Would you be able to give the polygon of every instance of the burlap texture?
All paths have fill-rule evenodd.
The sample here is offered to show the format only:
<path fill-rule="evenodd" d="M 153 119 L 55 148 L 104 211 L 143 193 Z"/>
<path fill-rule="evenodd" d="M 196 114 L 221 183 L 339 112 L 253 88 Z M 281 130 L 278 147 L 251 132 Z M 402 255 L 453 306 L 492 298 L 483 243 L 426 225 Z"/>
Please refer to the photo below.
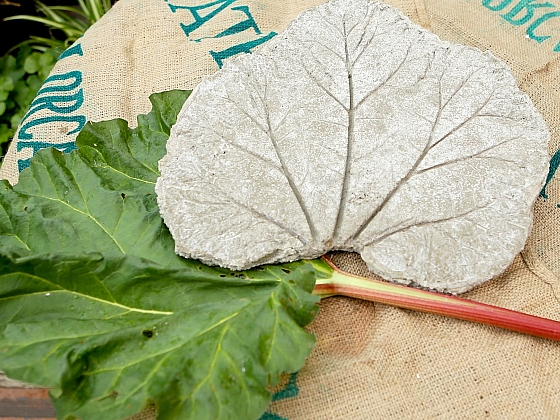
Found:
<path fill-rule="evenodd" d="M 301 420 L 351 418 L 441 419 L 560 419 L 560 372 L 556 367 L 560 354 L 560 344 L 497 329 L 336 296 L 322 301 L 320 314 L 308 329 L 317 335 L 317 346 L 287 393 L 281 385 L 265 418 Z M 149 111 L 148 95 L 153 92 L 194 87 L 204 75 L 217 71 L 218 65 L 209 53 L 280 31 L 301 11 L 323 1 L 315 0 L 274 2 L 269 0 L 234 2 L 187 39 L 179 24 L 192 24 L 193 16 L 184 10 L 173 13 L 165 0 L 121 0 L 109 14 L 87 32 L 80 42 L 84 53 L 60 60 L 52 74 L 60 74 L 77 69 L 83 73 L 84 103 L 75 112 L 93 121 L 121 117 L 134 124 L 135 115 Z M 552 136 L 549 152 L 552 158 L 560 146 L 560 56 L 554 50 L 559 40 L 560 2 L 535 7 L 533 2 L 513 0 L 388 0 L 389 4 L 399 8 L 415 22 L 429 29 L 444 39 L 490 50 L 511 66 L 521 88 L 530 96 L 549 124 Z M 524 251 L 502 275 L 466 294 L 467 298 L 549 318 L 560 320 L 560 207 L 560 184 L 553 176 L 545 188 L 546 198 L 540 198 L 535 205 L 534 229 Z M 240 11 L 230 9 L 237 5 L 247 5 L 260 29 L 260 34 L 250 30 L 231 36 L 192 42 L 190 38 L 211 37 L 240 21 Z M 35 127 L 33 141 L 63 143 L 73 140 L 65 123 L 50 123 Z M 13 144 L 0 174 L 13 182 L 17 181 L 18 162 L 31 156 L 33 148 Z M 369 274 L 357 255 L 339 253 L 333 257 L 343 269 L 358 274 Z M 208 1 L 169 0 L 169 3 L 185 5 L 204 4 Z M 152 408 L 135 419 L 155 418 Z M 49 110 L 41 110 L 32 117 L 46 116 Z"/>
<path fill-rule="evenodd" d="M 47 82 L 45 86 L 59 86 L 71 84 L 70 72 L 79 72 L 82 81 L 76 88 L 62 90 L 67 102 L 60 101 L 51 106 L 71 106 L 63 115 L 48 108 L 38 110 L 21 124 L 0 171 L 0 177 L 15 183 L 25 162 L 42 143 L 65 144 L 76 139 L 79 122 L 63 121 L 64 117 L 85 118 L 90 122 L 119 118 L 129 121 L 133 127 L 136 123 L 136 115 L 149 112 L 151 105 L 148 98 L 151 93 L 177 89 L 193 89 L 205 75 L 213 73 L 220 67 L 209 51 L 219 52 L 235 46 L 266 38 L 272 32 L 279 32 L 303 10 L 321 3 L 321 0 L 273 2 L 225 0 L 220 4 L 195 11 L 201 17 L 205 17 L 223 5 L 227 6 L 187 35 L 180 25 L 190 26 L 195 22 L 192 11 L 171 6 L 204 5 L 212 1 L 158 0 L 121 0 L 75 44 L 75 53 L 59 60 L 50 75 L 61 75 L 69 80 Z M 209 38 L 247 20 L 253 18 L 256 28 L 213 39 Z M 52 119 L 25 130 L 25 124 L 46 118 Z M 37 100 L 52 96 L 52 92 L 39 93 Z M 247 6 L 248 15 L 244 10 L 234 10 L 236 6 Z M 83 104 L 76 99 L 81 90 Z"/>
<path fill-rule="evenodd" d="M 560 344 L 470 323 L 342 298 L 332 298 L 322 302 L 321 312 L 310 328 L 318 337 L 316 349 L 299 375 L 300 392 L 296 399 L 273 402 L 270 410 L 290 419 L 381 418 L 448 419 L 560 419 L 560 372 L 555 368 L 560 352 Z M 513 1 L 501 10 L 488 9 L 508 2 L 454 1 L 425 0 L 412 17 L 443 39 L 490 50 L 511 66 L 521 88 L 531 97 L 550 127 L 552 138 L 549 149 L 551 157 L 560 148 L 560 61 L 553 49 L 558 40 L 558 31 L 545 20 L 534 32 L 541 36 L 551 34 L 557 35 L 540 43 L 528 36 L 528 28 L 546 13 L 533 9 L 534 16 L 525 24 L 515 25 L 503 18 L 521 2 Z M 541 197 L 535 205 L 535 219 L 533 231 L 524 251 L 502 275 L 464 295 L 470 299 L 553 319 L 560 319 L 560 291 L 558 279 L 560 264 L 559 186 L 554 176 L 546 187 L 547 200 Z M 367 276 L 367 269 L 358 256 L 339 253 L 335 258 L 340 268 Z M 521 7 L 518 16 L 508 16 L 510 20 L 520 20 L 529 11 Z M 546 12 L 559 11 L 548 7 Z"/>
<path fill-rule="evenodd" d="M 269 409 L 285 418 L 305 420 L 350 418 L 363 419 L 479 419 L 483 418 L 506 419 L 554 419 L 560 417 L 560 372 L 554 367 L 560 355 L 560 347 L 557 343 L 456 320 L 340 297 L 322 300 L 319 316 L 309 328 L 317 337 L 317 346 L 298 376 L 299 392 L 298 398 L 274 402 Z M 520 255 L 502 276 L 466 294 L 467 298 L 556 319 L 560 318 L 560 306 L 549 285 L 531 271 Z M 338 264 L 356 272 L 367 270 L 357 255 L 338 255 L 335 259 Z"/>

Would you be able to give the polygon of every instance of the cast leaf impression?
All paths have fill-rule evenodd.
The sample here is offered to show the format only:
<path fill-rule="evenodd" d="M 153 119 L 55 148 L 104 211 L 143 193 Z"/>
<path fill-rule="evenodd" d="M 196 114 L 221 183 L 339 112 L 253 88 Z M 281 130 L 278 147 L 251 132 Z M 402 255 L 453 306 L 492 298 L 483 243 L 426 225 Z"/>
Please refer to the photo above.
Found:
<path fill-rule="evenodd" d="M 526 94 L 520 91 L 508 66 L 488 52 L 445 42 L 416 25 L 397 10 L 380 2 L 334 0 L 303 13 L 283 32 L 253 54 L 230 59 L 218 73 L 205 79 L 189 97 L 171 133 L 156 189 L 160 211 L 175 240 L 177 254 L 237 270 L 269 263 L 315 258 L 331 250 L 358 251 L 372 271 L 389 280 L 458 294 L 502 272 L 524 246 L 532 223 L 532 207 L 547 174 L 549 133 L 544 121 Z"/>

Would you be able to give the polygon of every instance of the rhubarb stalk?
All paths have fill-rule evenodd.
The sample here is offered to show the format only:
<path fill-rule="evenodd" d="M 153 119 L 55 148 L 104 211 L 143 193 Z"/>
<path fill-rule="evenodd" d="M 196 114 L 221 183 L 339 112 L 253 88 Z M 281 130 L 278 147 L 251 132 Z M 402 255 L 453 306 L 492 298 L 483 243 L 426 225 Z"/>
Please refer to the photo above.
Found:
<path fill-rule="evenodd" d="M 365 278 L 345 272 L 337 267 L 328 256 L 324 256 L 322 267 L 315 267 L 324 273 L 317 281 L 313 293 L 322 297 L 326 297 L 336 295 L 352 297 L 422 312 L 435 314 L 468 321 L 481 323 L 543 338 L 560 341 L 560 322 L 457 297 L 376 280 Z"/>

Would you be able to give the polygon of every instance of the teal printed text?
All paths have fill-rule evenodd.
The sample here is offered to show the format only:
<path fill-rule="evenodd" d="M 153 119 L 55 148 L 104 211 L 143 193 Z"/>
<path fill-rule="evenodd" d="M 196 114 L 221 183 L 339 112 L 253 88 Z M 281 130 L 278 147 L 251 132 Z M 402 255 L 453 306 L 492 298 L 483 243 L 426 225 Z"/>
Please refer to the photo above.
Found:
<path fill-rule="evenodd" d="M 19 152 L 24 149 L 29 148 L 33 149 L 33 154 L 37 153 L 40 150 L 49 147 L 54 147 L 58 150 L 64 153 L 68 153 L 71 151 L 76 149 L 75 142 L 70 142 L 59 144 L 45 143 L 47 142 L 32 141 L 28 142 L 24 141 L 19 141 L 17 144 L 17 151 Z M 30 166 L 30 158 L 28 159 L 22 159 L 18 160 L 18 166 L 19 172 Z"/>
<path fill-rule="evenodd" d="M 67 127 L 65 135 L 70 136 L 79 132 L 84 126 L 87 118 L 78 111 L 84 103 L 84 96 L 82 87 L 82 71 L 70 71 L 65 73 L 52 75 L 47 78 L 31 104 L 29 110 L 23 118 L 17 136 L 17 151 L 20 152 L 25 149 L 31 149 L 33 154 L 46 147 L 54 147 L 63 152 L 69 152 L 75 148 L 74 141 L 57 144 L 34 140 L 34 129 L 40 126 L 55 123 L 66 123 Z M 59 61 L 72 56 L 83 56 L 83 51 L 80 44 L 76 44 L 66 50 L 59 58 Z M 28 166 L 30 159 L 18 159 L 18 168 L 20 172 Z M 41 111 L 42 117 L 36 116 Z"/>
<path fill-rule="evenodd" d="M 81 44 L 76 44 L 70 47 L 61 54 L 58 59 L 59 61 L 72 56 L 74 55 L 83 56 L 83 52 Z"/>
<path fill-rule="evenodd" d="M 257 36 L 255 39 L 245 42 L 235 44 L 220 51 L 209 50 L 209 53 L 216 62 L 220 69 L 223 65 L 224 60 L 235 55 L 243 53 L 250 53 L 255 48 L 272 38 L 276 33 L 272 31 L 264 35 L 255 20 L 248 6 L 244 5 L 232 6 L 237 0 L 218 0 L 198 5 L 191 6 L 172 4 L 169 0 L 165 0 L 172 13 L 180 11 L 185 11 L 189 13 L 194 20 L 187 24 L 182 22 L 180 25 L 182 30 L 190 41 L 199 43 L 207 39 L 215 39 L 228 37 L 250 31 Z M 224 11 L 234 12 L 238 15 L 240 20 L 232 25 L 221 30 L 217 33 L 210 36 L 196 37 L 193 33 L 215 17 Z"/>
<path fill-rule="evenodd" d="M 552 20 L 560 17 L 560 9 L 554 4 L 548 1 L 528 0 L 482 0 L 482 5 L 491 11 L 498 12 L 503 19 L 510 24 L 517 27 L 526 26 L 525 30 L 526 36 L 540 44 L 552 38 L 553 35 L 540 32 L 544 24 Z M 557 39 L 556 43 L 552 48 L 554 52 L 560 52 L 560 43 Z"/>
<path fill-rule="evenodd" d="M 299 388 L 297 382 L 298 372 L 291 374 L 289 379 L 286 385 L 280 390 L 273 394 L 272 399 L 273 402 L 297 397 L 299 394 Z M 289 420 L 275 413 L 267 412 L 261 416 L 260 420 Z"/>
<path fill-rule="evenodd" d="M 482 5 L 486 8 L 494 12 L 499 13 L 504 20 L 515 27 L 524 27 L 525 31 L 526 37 L 540 44 L 551 39 L 556 43 L 551 45 L 553 52 L 560 52 L 560 43 L 558 38 L 560 31 L 558 25 L 551 31 L 551 23 L 556 23 L 560 24 L 560 8 L 550 1 L 528 0 L 482 0 Z M 544 200 L 549 199 L 546 190 L 549 184 L 554 177 L 557 170 L 560 165 L 560 150 L 553 155 L 550 161 L 549 171 L 545 185 L 541 191 L 540 195 Z M 560 207 L 559 203 L 556 207 Z"/>
<path fill-rule="evenodd" d="M 558 150 L 552 157 L 550 161 L 549 170 L 545 184 L 540 193 L 540 196 L 545 199 L 545 200 L 549 198 L 546 190 L 548 185 L 553 178 L 560 165 L 560 150 Z M 556 205 L 560 208 L 560 203 Z"/>

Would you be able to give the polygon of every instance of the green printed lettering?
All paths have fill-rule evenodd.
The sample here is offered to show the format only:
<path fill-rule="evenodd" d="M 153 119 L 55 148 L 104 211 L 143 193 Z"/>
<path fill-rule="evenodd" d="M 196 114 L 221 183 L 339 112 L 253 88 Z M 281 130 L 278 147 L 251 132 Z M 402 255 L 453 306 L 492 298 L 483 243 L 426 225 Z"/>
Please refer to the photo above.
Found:
<path fill-rule="evenodd" d="M 18 171 L 20 172 L 30 166 L 30 160 L 32 159 L 28 158 L 30 159 L 19 159 L 18 162 Z"/>
<path fill-rule="evenodd" d="M 278 401 L 290 398 L 294 398 L 298 396 L 299 392 L 299 388 L 297 384 L 297 377 L 299 372 L 294 372 L 296 373 L 291 374 L 287 384 L 280 390 L 273 394 L 272 401 Z M 265 412 L 259 420 L 289 420 L 275 413 Z"/>
<path fill-rule="evenodd" d="M 555 5 L 549 2 L 541 3 L 535 3 L 536 0 L 522 0 L 507 13 L 500 15 L 507 21 L 516 26 L 522 25 L 528 22 L 533 18 L 535 9 L 542 8 L 553 7 L 554 9 Z M 524 10 L 525 10 L 525 14 L 521 17 L 515 18 Z"/>
<path fill-rule="evenodd" d="M 272 401 L 278 401 L 290 398 L 294 398 L 298 396 L 299 392 L 299 388 L 297 384 L 297 377 L 299 372 L 291 374 L 287 384 L 279 391 L 273 394 Z"/>
<path fill-rule="evenodd" d="M 502 0 L 499 4 L 495 5 L 492 5 L 493 0 L 482 0 L 482 5 L 490 10 L 495 11 L 500 11 L 502 10 L 511 4 L 513 0 Z"/>
<path fill-rule="evenodd" d="M 26 148 L 31 148 L 33 151 L 33 155 L 42 149 L 50 147 L 54 147 L 58 150 L 64 153 L 68 153 L 71 151 L 76 149 L 75 143 L 71 142 L 56 144 L 34 141 L 30 142 L 26 142 L 18 141 L 17 144 L 17 151 L 19 152 Z M 18 159 L 18 168 L 19 172 L 30 166 L 30 158 L 28 159 Z"/>
<path fill-rule="evenodd" d="M 74 55 L 83 56 L 83 52 L 81 44 L 75 44 L 66 50 L 59 56 L 58 60 L 63 60 L 61 59 L 67 58 Z"/>
<path fill-rule="evenodd" d="M 54 147 L 58 150 L 64 153 L 68 153 L 71 151 L 76 149 L 75 142 L 69 142 L 57 144 L 35 141 L 21 141 L 17 143 L 17 151 L 20 152 L 24 149 L 29 148 L 33 149 L 33 154 L 37 153 L 39 150 L 50 147 Z"/>
<path fill-rule="evenodd" d="M 210 37 L 204 37 L 197 39 L 193 39 L 194 42 L 199 42 L 205 39 L 212 38 L 219 38 L 240 33 L 249 29 L 254 29 L 255 33 L 260 35 L 261 31 L 249 10 L 248 6 L 237 6 L 230 9 L 231 10 L 238 10 L 243 12 L 248 18 L 238 23 L 233 25 L 229 28 L 214 36 Z"/>
<path fill-rule="evenodd" d="M 77 123 L 77 128 L 68 131 L 67 135 L 73 134 L 80 131 L 86 123 L 86 117 L 82 115 L 73 116 L 65 115 L 76 111 L 81 107 L 84 101 L 83 93 L 83 89 L 80 89 L 76 92 L 63 95 L 54 95 L 50 96 L 45 94 L 54 93 L 70 92 L 79 87 L 82 81 L 82 73 L 78 71 L 71 71 L 63 74 L 58 74 L 51 76 L 46 80 L 43 88 L 39 90 L 37 96 L 32 103 L 29 110 L 22 120 L 22 126 L 18 133 L 18 140 L 28 140 L 33 139 L 33 134 L 29 132 L 33 127 L 54 122 L 62 122 Z M 56 115 L 40 118 L 26 122 L 35 114 L 44 109 L 46 109 L 56 114 Z M 68 83 L 51 85 L 54 82 L 62 82 L 68 81 Z"/>
<path fill-rule="evenodd" d="M 80 89 L 79 91 L 73 94 L 60 96 L 38 96 L 32 103 L 29 110 L 20 123 L 23 123 L 30 117 L 41 110 L 46 109 L 55 113 L 64 114 L 69 114 L 79 109 L 82 105 L 84 101 L 83 93 L 83 89 Z M 67 104 L 63 106 L 59 104 Z"/>
<path fill-rule="evenodd" d="M 282 417 L 277 414 L 268 412 L 265 412 L 261 417 L 259 420 L 289 420 L 286 418 Z"/>
<path fill-rule="evenodd" d="M 557 12 L 552 12 L 545 14 L 536 20 L 527 28 L 526 32 L 530 39 L 534 40 L 540 43 L 552 37 L 550 36 L 541 36 L 535 35 L 535 30 L 541 25 L 545 22 L 551 19 L 556 17 L 560 17 L 560 11 L 555 11 Z M 558 51 L 558 44 L 553 51 Z"/>
<path fill-rule="evenodd" d="M 548 199 L 548 195 L 546 193 L 546 189 L 549 183 L 553 178 L 557 170 L 560 165 L 560 150 L 559 150 L 555 152 L 550 161 L 549 168 L 549 170 L 545 184 L 540 193 L 540 196 L 544 198 L 544 199 Z"/>
<path fill-rule="evenodd" d="M 77 92 L 64 95 L 58 95 L 48 96 L 47 93 L 55 93 L 70 92 L 77 88 L 82 83 L 82 73 L 78 71 L 72 71 L 67 73 L 50 76 L 45 82 L 45 86 L 54 82 L 65 81 L 70 81 L 70 83 L 66 84 L 43 87 L 38 93 L 31 105 L 29 110 L 22 120 L 22 123 L 41 110 L 46 109 L 55 113 L 64 114 L 68 114 L 77 110 L 81 107 L 84 101 L 83 93 L 83 89 L 79 89 Z"/>
<path fill-rule="evenodd" d="M 78 71 L 72 71 L 65 73 L 61 74 L 57 74 L 50 76 L 46 79 L 43 86 L 36 95 L 41 95 L 45 93 L 56 92 L 63 92 L 72 90 L 80 86 L 82 82 L 82 72 Z M 68 84 L 63 85 L 45 86 L 54 82 L 58 82 L 61 81 L 72 81 Z"/>
<path fill-rule="evenodd" d="M 37 119 L 29 122 L 21 126 L 20 130 L 18 134 L 18 140 L 28 140 L 33 139 L 33 134 L 28 132 L 31 128 L 41 125 L 56 122 L 62 122 L 75 123 L 77 124 L 76 128 L 67 132 L 66 135 L 74 134 L 80 131 L 84 126 L 86 122 L 86 117 L 82 115 L 72 116 L 60 115 L 51 116 Z"/>
<path fill-rule="evenodd" d="M 262 44 L 270 39 L 276 35 L 276 32 L 270 32 L 269 34 L 263 37 L 244 43 L 233 46 L 226 49 L 218 52 L 210 51 L 210 53 L 220 68 L 222 68 L 224 60 L 232 56 L 242 53 L 249 53 L 256 47 Z"/>
<path fill-rule="evenodd" d="M 188 38 L 191 33 L 203 25 L 222 11 L 237 0 L 217 0 L 212 2 L 196 6 L 180 6 L 174 5 L 168 2 L 168 5 L 173 13 L 180 9 L 188 10 L 192 15 L 195 20 L 194 22 L 188 25 L 181 23 L 181 27 Z M 217 5 L 220 5 L 209 12 L 204 16 L 202 16 L 197 12 L 210 8 Z"/>

